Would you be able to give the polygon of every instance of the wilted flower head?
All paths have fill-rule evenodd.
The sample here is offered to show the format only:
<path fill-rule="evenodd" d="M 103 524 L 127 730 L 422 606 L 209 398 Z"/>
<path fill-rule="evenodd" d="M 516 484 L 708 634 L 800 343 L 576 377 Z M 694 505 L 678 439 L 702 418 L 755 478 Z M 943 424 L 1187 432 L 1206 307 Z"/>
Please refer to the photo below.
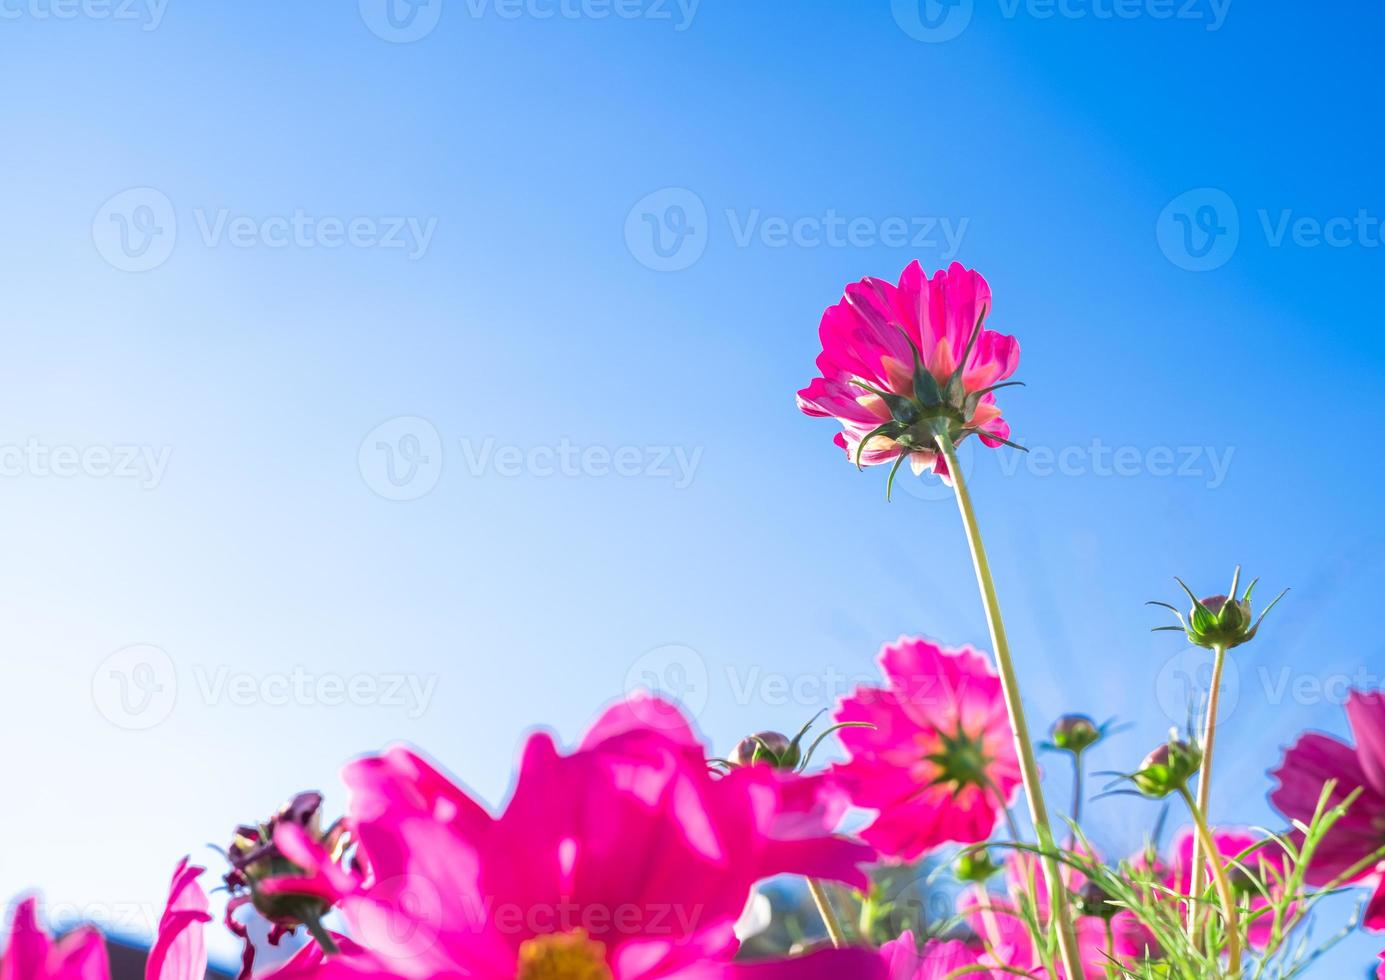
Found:
<path fill-rule="evenodd" d="M 969 647 L 947 650 L 923 638 L 903 637 L 882 649 L 879 659 L 888 684 L 885 688 L 861 687 L 841 702 L 834 717 L 840 723 L 862 726 L 844 728 L 839 735 L 851 758 L 833 770 L 857 806 L 878 810 L 878 816 L 860 835 L 890 857 L 909 861 L 946 842 L 975 843 L 986 839 L 1020 781 L 1018 762 L 1000 682 L 981 654 Z"/>
<path fill-rule="evenodd" d="M 1252 581 L 1240 598 L 1236 598 L 1241 568 L 1236 566 L 1229 594 L 1198 598 L 1181 578 L 1175 578 L 1193 603 L 1186 618 L 1174 605 L 1154 600 L 1148 604 L 1161 606 L 1173 611 L 1180 625 L 1156 627 L 1155 631 L 1183 631 L 1190 643 L 1210 649 L 1215 648 L 1229 649 L 1253 639 L 1265 617 L 1288 590 L 1284 590 L 1265 608 L 1257 621 L 1252 617 L 1251 597 L 1258 580 Z"/>
<path fill-rule="evenodd" d="M 857 466 L 894 462 L 890 482 L 907 455 L 916 474 L 930 469 L 948 480 L 948 470 L 936 440 L 941 431 L 955 444 L 974 432 L 991 448 L 1007 443 L 1010 430 L 994 400 L 993 390 L 1005 385 L 1019 363 L 1019 346 L 1015 338 L 983 328 L 991 303 L 990 289 L 982 275 L 957 263 L 929 278 L 916 260 L 905 269 L 897 284 L 869 277 L 846 287 L 843 300 L 826 310 L 819 325 L 822 351 L 816 362 L 821 375 L 798 393 L 798 405 L 807 415 L 836 418 L 844 430 L 834 438 Z"/>

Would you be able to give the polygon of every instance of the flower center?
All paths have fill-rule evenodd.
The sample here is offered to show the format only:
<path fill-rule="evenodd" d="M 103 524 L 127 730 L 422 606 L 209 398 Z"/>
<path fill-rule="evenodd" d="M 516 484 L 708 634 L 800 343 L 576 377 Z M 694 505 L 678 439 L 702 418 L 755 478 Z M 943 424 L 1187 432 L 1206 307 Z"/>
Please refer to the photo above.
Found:
<path fill-rule="evenodd" d="M 987 770 L 990 761 L 981 738 L 970 736 L 960 730 L 953 734 L 939 733 L 939 749 L 926 757 L 940 769 L 936 782 L 953 783 L 959 790 L 969 785 L 986 788 L 990 782 Z"/>
<path fill-rule="evenodd" d="M 535 937 L 522 943 L 519 952 L 517 980 L 613 980 L 613 975 L 606 962 L 604 944 L 590 939 L 582 929 L 566 933 L 557 933 Z"/>

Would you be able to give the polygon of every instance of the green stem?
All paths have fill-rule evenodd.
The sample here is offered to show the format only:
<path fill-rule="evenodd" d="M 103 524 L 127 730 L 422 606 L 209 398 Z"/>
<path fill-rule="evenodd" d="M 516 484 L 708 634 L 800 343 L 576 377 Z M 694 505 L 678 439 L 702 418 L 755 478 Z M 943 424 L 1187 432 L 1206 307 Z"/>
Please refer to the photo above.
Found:
<path fill-rule="evenodd" d="M 298 916 L 326 955 L 331 955 L 339 953 L 339 949 L 336 943 L 323 925 L 317 911 L 312 908 L 303 908 Z"/>
<path fill-rule="evenodd" d="M 823 885 L 814 878 L 806 878 L 808 889 L 815 905 L 823 921 L 832 944 L 836 948 L 844 948 L 847 944 L 847 939 L 843 929 L 831 904 L 830 899 Z"/>
<path fill-rule="evenodd" d="M 1193 818 L 1197 834 L 1208 854 L 1213 856 L 1209 862 L 1226 923 L 1226 940 L 1228 955 L 1228 973 L 1230 977 L 1239 977 L 1241 973 L 1241 951 L 1239 910 L 1234 894 L 1222 863 L 1216 856 L 1216 849 L 1211 833 L 1204 815 L 1194 799 L 1185 786 L 1180 786 L 1178 791 L 1187 805 Z"/>
<path fill-rule="evenodd" d="M 1070 913 L 1066 890 L 1056 858 L 1056 848 L 1040 784 L 1039 770 L 1024 715 L 1016 673 L 1011 658 L 997 594 L 970 497 L 945 420 L 941 420 L 935 431 L 937 444 L 947 463 L 964 529 L 968 539 L 978 584 L 986 615 L 1020 766 L 1031 818 L 1042 854 L 1042 863 L 1051 906 L 1051 921 L 1057 925 L 1060 952 L 1066 976 L 1071 980 L 1083 980 L 1080 952 Z"/>
<path fill-rule="evenodd" d="M 1206 713 L 1202 735 L 1203 759 L 1199 773 L 1196 800 L 1205 815 L 1208 811 L 1212 773 L 1212 762 L 1215 739 L 1221 682 L 1227 649 L 1221 645 L 1213 646 L 1214 661 Z M 1203 885 L 1203 849 L 1200 839 L 1195 836 L 1192 857 L 1189 897 L 1193 898 L 1201 892 Z M 1198 906 L 1190 900 L 1188 918 L 1189 936 L 1196 942 L 1198 931 Z M 1208 860 L 1215 860 L 1215 850 L 1208 850 Z"/>
<path fill-rule="evenodd" d="M 1073 752 L 1074 778 L 1071 811 L 1071 818 L 1074 829 L 1072 833 L 1070 847 L 1076 847 L 1076 829 L 1080 824 L 1082 807 L 1084 796 L 1084 776 L 1083 751 Z"/>

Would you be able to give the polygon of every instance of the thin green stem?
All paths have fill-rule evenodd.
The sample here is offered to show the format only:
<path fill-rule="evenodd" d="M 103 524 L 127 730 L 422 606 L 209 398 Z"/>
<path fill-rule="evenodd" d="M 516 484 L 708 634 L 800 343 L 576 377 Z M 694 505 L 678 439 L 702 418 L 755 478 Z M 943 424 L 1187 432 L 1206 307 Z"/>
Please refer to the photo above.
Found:
<path fill-rule="evenodd" d="M 1213 648 L 1213 667 L 1202 735 L 1203 759 L 1199 773 L 1196 800 L 1205 815 L 1209 811 L 1212 766 L 1221 683 L 1226 654 L 1226 647 L 1218 645 Z M 1203 868 L 1204 864 L 1201 841 L 1195 837 L 1190 872 L 1189 898 L 1199 895 L 1203 886 Z M 1190 938 L 1196 939 L 1198 932 L 1198 905 L 1190 900 L 1188 904 L 1188 922 Z M 1215 860 L 1215 849 L 1207 851 L 1209 860 Z"/>
<path fill-rule="evenodd" d="M 831 904 L 830 899 L 822 883 L 812 878 L 806 878 L 807 883 L 810 894 L 826 928 L 830 941 L 835 948 L 844 948 L 847 944 L 847 938 L 834 909 Z"/>
<path fill-rule="evenodd" d="M 1057 927 L 1060 952 L 1066 976 L 1072 980 L 1084 979 L 1079 948 L 1071 917 L 1067 895 L 1056 858 L 1056 847 L 1040 785 L 1040 774 L 1024 715 L 1016 673 L 1012 662 L 998 598 L 975 513 L 945 420 L 935 428 L 936 441 L 947 463 L 963 525 L 971 551 L 979 589 L 985 610 L 1030 812 L 1038 843 L 1051 906 L 1051 920 Z"/>
<path fill-rule="evenodd" d="M 316 909 L 305 907 L 300 912 L 299 917 L 325 954 L 332 955 L 339 953 L 339 949 L 336 943 L 323 925 Z"/>
<path fill-rule="evenodd" d="M 1241 976 L 1240 920 L 1238 904 L 1222 863 L 1216 856 L 1216 850 L 1211 833 L 1204 815 L 1186 786 L 1181 786 L 1178 791 L 1187 805 L 1193 818 L 1197 834 L 1208 854 L 1213 855 L 1210 865 L 1214 882 L 1221 903 L 1226 925 L 1225 929 L 1228 958 L 1228 975 L 1233 978 Z"/>
<path fill-rule="evenodd" d="M 1072 832 L 1072 844 L 1076 843 L 1076 829 L 1080 824 L 1082 807 L 1084 795 L 1084 776 L 1083 751 L 1073 752 L 1074 779 L 1071 809 L 1071 819 L 1074 828 Z"/>

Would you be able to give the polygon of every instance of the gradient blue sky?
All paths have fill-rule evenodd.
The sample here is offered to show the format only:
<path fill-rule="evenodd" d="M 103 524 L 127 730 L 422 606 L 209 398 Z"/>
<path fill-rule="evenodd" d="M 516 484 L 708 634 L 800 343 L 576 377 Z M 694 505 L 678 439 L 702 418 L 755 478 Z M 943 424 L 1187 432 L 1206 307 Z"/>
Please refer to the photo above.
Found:
<path fill-rule="evenodd" d="M 138 933 L 157 912 L 173 862 L 311 785 L 341 806 L 340 763 L 400 738 L 422 745 L 491 802 L 503 800 L 517 741 L 539 722 L 573 738 L 601 706 L 647 675 L 683 689 L 719 750 L 750 729 L 793 727 L 870 672 L 878 645 L 908 631 L 983 645 L 986 631 L 953 505 L 932 484 L 909 480 L 886 505 L 883 472 L 856 473 L 830 444 L 833 426 L 797 414 L 792 393 L 811 378 L 818 317 L 848 280 L 956 258 L 983 271 L 996 291 L 992 325 L 1021 337 L 1023 388 L 1001 402 L 1031 458 L 977 451 L 971 474 L 1034 723 L 1070 708 L 1135 724 L 1095 752 L 1094 768 L 1128 768 L 1181 716 L 1182 676 L 1203 666 L 1142 602 L 1177 597 L 1172 575 L 1220 592 L 1235 563 L 1292 592 L 1260 639 L 1236 655 L 1235 703 L 1219 735 L 1218 820 L 1274 825 L 1265 772 L 1305 726 L 1342 732 L 1342 681 L 1380 685 L 1385 662 L 1374 626 L 1382 462 L 1366 444 L 1382 418 L 1382 342 L 1371 290 L 1381 282 L 1379 48 L 1385 16 L 1375 4 L 987 0 L 939 4 L 738 2 L 432 0 L 397 34 L 379 2 L 325 4 L 0 1 L 0 215 L 0 448 L 0 641 L 10 803 L 0 813 L 0 893 L 42 886 L 56 914 L 81 910 Z M 1090 807 L 1094 837 L 1114 855 L 1133 848 L 1156 807 L 1109 799 Z M 1363 974 L 1379 942 L 1353 936 L 1322 975 Z M 432 232 L 402 248 L 367 245 L 396 217 Z M 330 685 L 297 698 L 274 685 L 298 671 Z M 429 689 L 424 703 L 389 690 L 397 675 Z M 340 704 L 331 683 L 377 685 Z"/>

